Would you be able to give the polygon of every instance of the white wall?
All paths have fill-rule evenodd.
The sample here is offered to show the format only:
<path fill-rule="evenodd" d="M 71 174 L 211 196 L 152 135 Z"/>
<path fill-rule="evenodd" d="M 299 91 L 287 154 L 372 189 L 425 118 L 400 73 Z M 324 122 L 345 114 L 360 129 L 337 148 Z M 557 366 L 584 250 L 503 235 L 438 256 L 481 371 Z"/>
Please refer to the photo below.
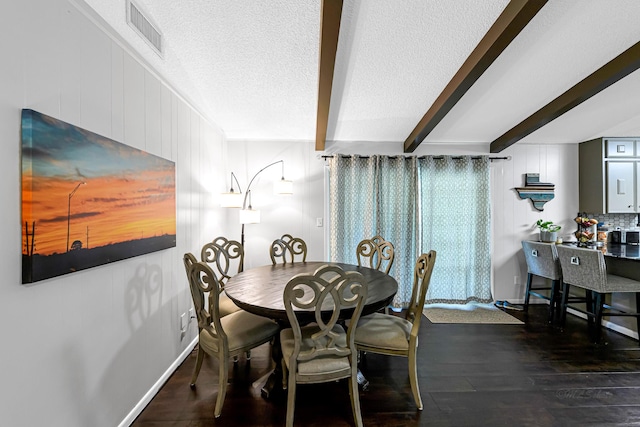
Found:
<path fill-rule="evenodd" d="M 232 170 L 237 177 L 243 192 L 247 191 L 247 186 L 255 174 L 268 165 L 279 160 L 284 160 L 284 178 L 293 181 L 294 195 L 274 195 L 273 182 L 282 178 L 282 168 L 280 164 L 269 167 L 257 176 L 251 186 L 251 199 L 253 208 L 261 210 L 261 224 L 245 224 L 245 269 L 271 263 L 269 256 L 269 248 L 273 240 L 287 234 L 302 238 L 308 245 L 307 260 L 324 260 L 324 228 L 316 225 L 318 217 L 324 220 L 324 162 L 315 151 L 314 142 L 305 141 L 273 142 L 230 141 L 228 145 L 228 159 L 225 182 L 219 188 L 220 192 L 228 190 L 230 175 Z M 230 231 L 229 237 L 241 240 L 241 226 L 238 219 L 238 209 L 230 209 L 227 226 Z"/>
<path fill-rule="evenodd" d="M 0 260 L 0 336 L 4 339 L 0 356 L 0 424 L 8 426 L 112 426 L 120 424 L 182 354 L 187 354 L 198 330 L 193 321 L 184 336 L 179 329 L 179 315 L 192 306 L 181 257 L 185 251 L 196 251 L 215 234 L 223 234 L 227 213 L 214 206 L 210 192 L 222 178 L 223 133 L 207 122 L 174 92 L 72 3 L 62 0 L 23 0 L 3 3 L 0 13 L 0 53 L 3 59 L 0 69 L 0 168 L 4 177 L 0 182 L 4 205 L 0 211 L 3 242 Z M 20 109 L 29 108 L 176 162 L 177 184 L 177 247 L 28 285 L 21 285 L 20 153 Z"/>

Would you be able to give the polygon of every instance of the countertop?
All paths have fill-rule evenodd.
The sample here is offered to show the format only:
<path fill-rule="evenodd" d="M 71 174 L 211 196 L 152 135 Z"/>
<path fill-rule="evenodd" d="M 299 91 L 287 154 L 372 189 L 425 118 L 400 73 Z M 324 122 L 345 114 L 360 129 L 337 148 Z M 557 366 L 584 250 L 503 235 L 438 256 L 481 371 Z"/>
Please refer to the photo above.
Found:
<path fill-rule="evenodd" d="M 623 244 L 613 243 L 609 243 L 605 246 L 601 247 L 592 246 L 593 249 L 600 249 L 606 257 L 634 260 L 640 261 L 640 245 Z M 563 242 L 564 245 L 576 246 L 578 244 L 575 242 Z"/>

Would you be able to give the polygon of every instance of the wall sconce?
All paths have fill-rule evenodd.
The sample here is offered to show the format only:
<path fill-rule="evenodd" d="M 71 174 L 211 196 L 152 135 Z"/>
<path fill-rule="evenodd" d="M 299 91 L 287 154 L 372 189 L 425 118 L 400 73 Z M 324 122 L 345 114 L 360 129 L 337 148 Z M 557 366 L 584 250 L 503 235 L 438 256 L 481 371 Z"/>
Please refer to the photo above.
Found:
<path fill-rule="evenodd" d="M 241 243 L 244 247 L 244 228 L 245 224 L 251 224 L 260 223 L 260 211 L 252 208 L 251 203 L 250 190 L 253 182 L 258 175 L 266 169 L 279 163 L 282 165 L 282 172 L 280 181 L 274 182 L 274 194 L 293 194 L 293 182 L 284 178 L 284 160 L 279 160 L 268 165 L 259 170 L 252 178 L 249 183 L 243 198 L 239 182 L 232 171 L 231 176 L 231 186 L 229 192 L 221 194 L 221 207 L 240 207 L 239 219 L 242 226 L 241 237 Z M 233 182 L 234 178 L 238 188 L 237 194 L 233 187 Z"/>

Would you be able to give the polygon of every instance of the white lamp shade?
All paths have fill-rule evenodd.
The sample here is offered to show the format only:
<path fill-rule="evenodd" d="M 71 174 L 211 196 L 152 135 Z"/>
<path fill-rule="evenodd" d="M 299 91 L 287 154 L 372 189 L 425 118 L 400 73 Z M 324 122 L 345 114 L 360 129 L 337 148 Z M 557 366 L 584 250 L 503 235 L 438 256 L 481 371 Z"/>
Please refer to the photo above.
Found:
<path fill-rule="evenodd" d="M 274 193 L 277 194 L 293 194 L 293 182 L 289 180 L 287 180 L 281 179 L 274 182 Z"/>
<path fill-rule="evenodd" d="M 221 207 L 230 208 L 241 208 L 243 205 L 243 197 L 242 193 L 230 192 L 221 194 L 220 205 Z"/>
<path fill-rule="evenodd" d="M 239 213 L 239 219 L 241 224 L 251 224 L 260 223 L 260 210 L 250 209 L 242 209 Z"/>

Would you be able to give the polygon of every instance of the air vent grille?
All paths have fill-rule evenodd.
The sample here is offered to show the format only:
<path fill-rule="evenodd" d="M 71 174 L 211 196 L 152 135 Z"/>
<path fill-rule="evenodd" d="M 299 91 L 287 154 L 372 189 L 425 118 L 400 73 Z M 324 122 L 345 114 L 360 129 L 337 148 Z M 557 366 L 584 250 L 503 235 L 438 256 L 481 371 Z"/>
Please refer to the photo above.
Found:
<path fill-rule="evenodd" d="M 161 57 L 162 55 L 162 35 L 158 30 L 142 12 L 138 6 L 129 0 L 127 3 L 127 12 L 128 22 L 143 38 Z"/>

